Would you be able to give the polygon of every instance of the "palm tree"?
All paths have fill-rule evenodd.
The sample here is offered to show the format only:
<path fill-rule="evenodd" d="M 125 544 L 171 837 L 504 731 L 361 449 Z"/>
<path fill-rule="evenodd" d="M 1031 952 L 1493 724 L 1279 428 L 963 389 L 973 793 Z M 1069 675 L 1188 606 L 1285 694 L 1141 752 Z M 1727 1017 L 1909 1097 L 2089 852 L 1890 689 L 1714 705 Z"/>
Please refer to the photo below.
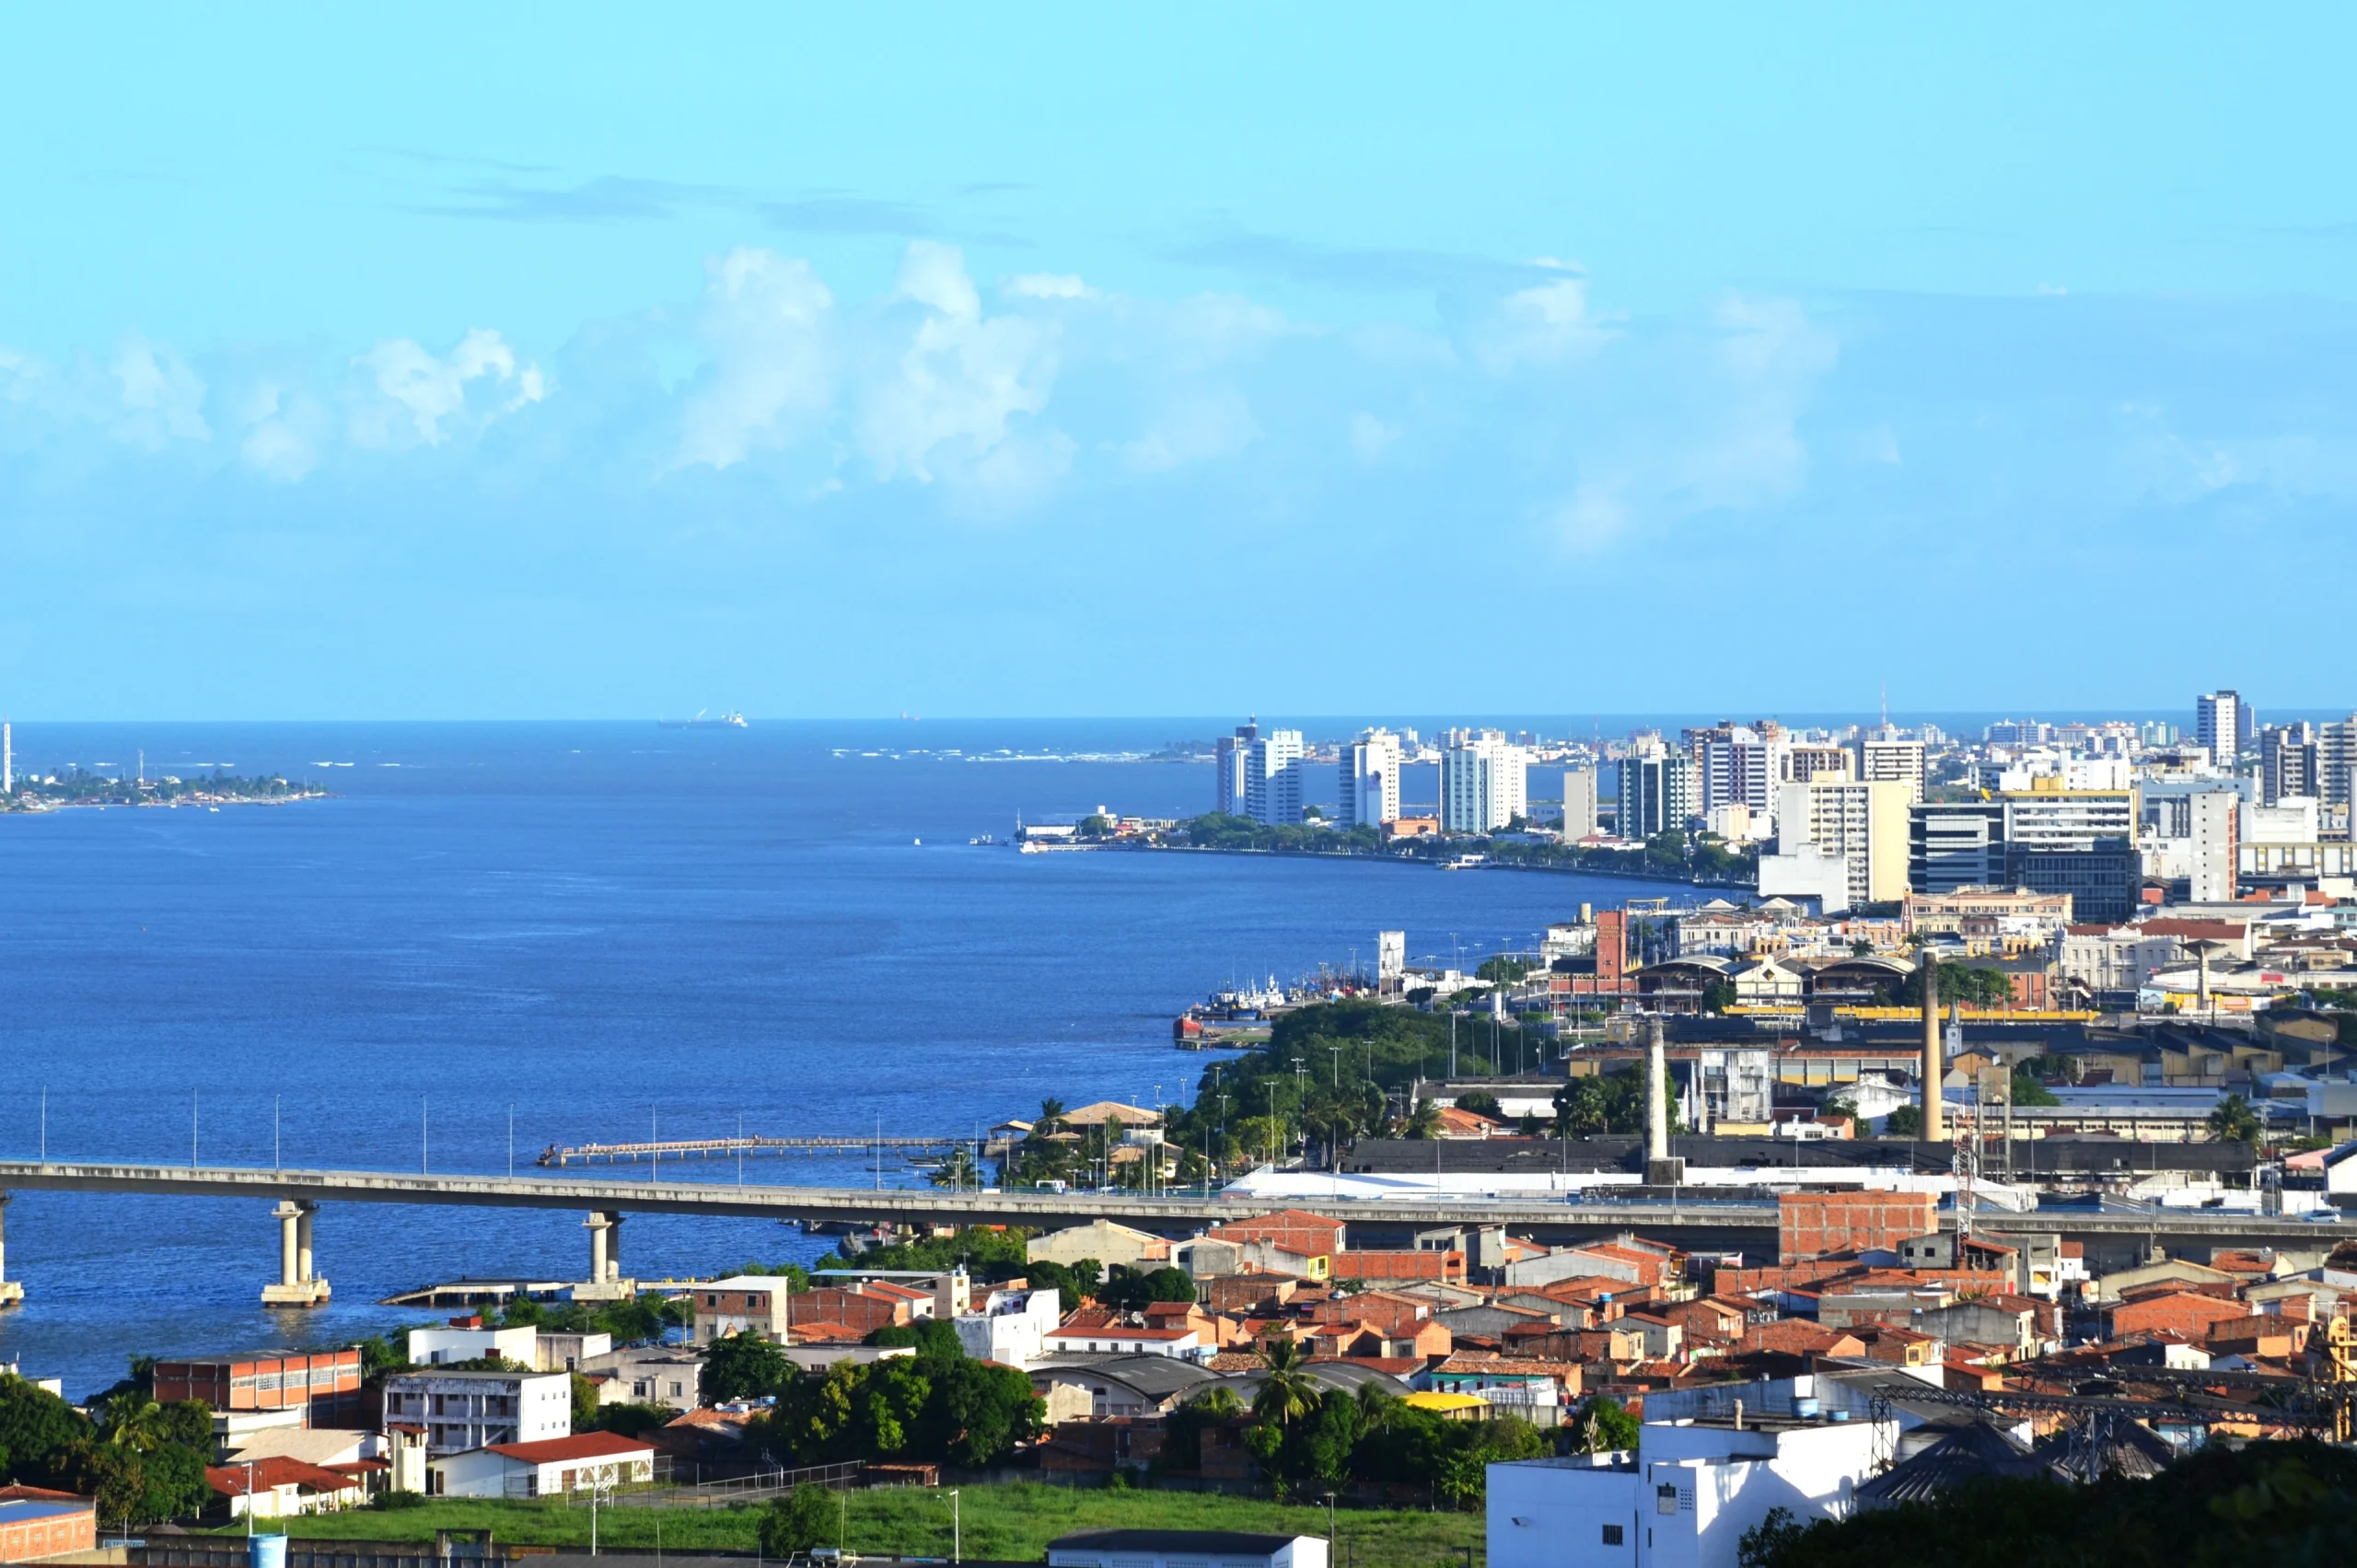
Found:
<path fill-rule="evenodd" d="M 1041 1101 L 1039 1117 L 1032 1131 L 1032 1136 L 1045 1138 L 1061 1130 L 1067 1108 L 1060 1098 L 1050 1097 Z"/>
<path fill-rule="evenodd" d="M 1422 1140 L 1436 1138 L 1440 1133 L 1442 1123 L 1439 1109 L 1430 1098 L 1419 1098 L 1411 1115 L 1406 1120 L 1402 1133 L 1406 1138 Z"/>
<path fill-rule="evenodd" d="M 164 1413 L 160 1403 L 136 1390 L 127 1389 L 110 1397 L 100 1408 L 99 1418 L 108 1443 L 140 1452 L 152 1451 L 165 1440 L 161 1428 Z"/>
<path fill-rule="evenodd" d="M 977 1190 L 982 1186 L 981 1172 L 970 1149 L 960 1145 L 952 1155 L 935 1168 L 928 1179 L 935 1188 L 950 1188 L 961 1191 Z"/>
<path fill-rule="evenodd" d="M 2244 1096 L 2235 1094 L 2224 1097 L 2208 1117 L 2208 1128 L 2217 1141 L 2255 1144 L 2260 1139 L 2262 1129 L 2260 1121 Z"/>
<path fill-rule="evenodd" d="M 1312 1410 L 1318 1397 L 1318 1386 L 1307 1371 L 1306 1353 L 1298 1342 L 1283 1335 L 1271 1334 L 1262 1337 L 1259 1348 L 1263 1381 L 1251 1407 L 1257 1420 L 1285 1427 Z"/>

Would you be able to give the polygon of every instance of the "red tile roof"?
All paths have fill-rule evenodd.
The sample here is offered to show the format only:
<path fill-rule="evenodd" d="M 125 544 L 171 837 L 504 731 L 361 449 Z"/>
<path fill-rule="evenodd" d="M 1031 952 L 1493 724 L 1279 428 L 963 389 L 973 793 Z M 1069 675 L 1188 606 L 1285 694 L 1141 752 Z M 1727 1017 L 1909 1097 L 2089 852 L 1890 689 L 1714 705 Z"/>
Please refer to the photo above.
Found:
<path fill-rule="evenodd" d="M 356 1477 L 288 1457 L 274 1456 L 251 1462 L 205 1469 L 206 1484 L 215 1493 L 231 1498 L 247 1494 L 250 1480 L 252 1491 L 262 1492 L 288 1485 L 314 1492 L 339 1492 L 354 1489 L 362 1484 Z"/>
<path fill-rule="evenodd" d="M 648 1443 L 612 1433 L 598 1432 L 524 1443 L 486 1446 L 486 1451 L 534 1465 L 572 1460 L 603 1459 L 643 1456 L 651 1459 L 654 1451 Z"/>

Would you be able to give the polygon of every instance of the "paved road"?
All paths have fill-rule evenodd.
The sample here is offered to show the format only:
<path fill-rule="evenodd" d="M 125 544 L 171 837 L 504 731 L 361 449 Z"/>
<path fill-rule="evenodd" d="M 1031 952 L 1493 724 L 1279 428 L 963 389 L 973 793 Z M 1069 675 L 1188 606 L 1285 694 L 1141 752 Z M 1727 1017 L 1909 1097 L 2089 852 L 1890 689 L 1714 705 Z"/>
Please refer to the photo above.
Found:
<path fill-rule="evenodd" d="M 81 1162 L 0 1162 L 0 1191 L 61 1191 L 418 1204 L 449 1204 L 633 1213 L 692 1214 L 768 1219 L 1059 1225 L 1105 1218 L 1177 1235 L 1271 1205 L 1229 1199 L 1075 1193 L 990 1192 L 654 1181 L 556 1175 L 508 1177 Z M 1773 1204 L 1718 1201 L 1568 1203 L 1561 1201 L 1300 1201 L 1300 1205 L 1357 1222 L 1394 1226 L 1492 1223 L 1554 1235 L 1633 1230 L 1669 1235 L 1770 1235 L 1777 1223 Z M 2149 1214 L 2066 1210 L 1984 1217 L 1986 1229 L 2095 1240 L 2154 1237 L 2170 1242 L 2316 1247 L 2357 1232 L 2357 1222 L 2328 1225 L 2198 1211 Z"/>

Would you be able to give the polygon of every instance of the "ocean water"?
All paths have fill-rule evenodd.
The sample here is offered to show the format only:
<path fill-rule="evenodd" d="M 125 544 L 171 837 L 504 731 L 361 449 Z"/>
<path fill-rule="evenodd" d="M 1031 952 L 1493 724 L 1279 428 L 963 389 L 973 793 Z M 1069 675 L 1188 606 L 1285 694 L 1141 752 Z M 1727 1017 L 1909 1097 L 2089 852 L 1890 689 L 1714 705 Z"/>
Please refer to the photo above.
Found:
<path fill-rule="evenodd" d="M 1205 726 L 1154 723 L 762 725 L 747 731 L 663 731 L 649 724 L 19 726 L 19 766 L 112 765 L 188 774 L 214 762 L 324 780 L 335 798 L 283 807 L 72 811 L 0 818 L 0 1152 L 243 1164 L 500 1172 L 549 1144 L 660 1135 L 966 1131 L 1060 1098 L 1189 1099 L 1209 1057 L 1171 1049 L 1171 1015 L 1226 980 L 1370 961 L 1376 929 L 1405 927 L 1411 954 L 1447 957 L 1521 944 L 1578 906 L 1658 889 L 1604 878 L 1233 856 L 1019 854 L 967 841 L 1010 830 L 1018 812 L 1192 814 L 1212 793 L 1204 764 L 974 758 L 998 749 L 1059 757 L 1146 750 Z M 266 1312 L 257 1293 L 274 1274 L 278 1229 L 265 1202 L 20 1192 L 6 1212 L 6 1265 L 30 1299 L 0 1318 L 0 1357 L 86 1395 L 120 1376 L 128 1357 L 336 1342 L 424 1316 L 374 1305 L 393 1291 L 464 1274 L 577 1277 L 587 1260 L 575 1213 L 328 1204 L 317 1220 L 317 1258 L 336 1301 L 314 1312 Z M 624 1225 L 624 1264 L 641 1277 L 707 1273 L 751 1260 L 811 1259 L 829 1244 L 768 1222 L 644 1215 Z M 749 1182 L 865 1182 L 876 1179 L 865 1157 L 749 1161 Z M 734 1181 L 734 1164 L 687 1162 L 663 1173 Z M 888 1156 L 885 1181 L 915 1179 Z"/>

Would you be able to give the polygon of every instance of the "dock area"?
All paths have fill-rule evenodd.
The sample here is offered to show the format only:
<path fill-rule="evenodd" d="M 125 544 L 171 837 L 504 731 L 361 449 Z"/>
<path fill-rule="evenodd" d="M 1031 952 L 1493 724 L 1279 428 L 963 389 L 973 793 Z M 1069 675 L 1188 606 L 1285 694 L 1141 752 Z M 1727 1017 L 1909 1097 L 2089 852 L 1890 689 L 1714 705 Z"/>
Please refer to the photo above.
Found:
<path fill-rule="evenodd" d="M 976 1142 L 969 1135 L 861 1134 L 784 1137 L 754 1136 L 550 1145 L 536 1157 L 538 1166 L 561 1167 L 574 1164 L 636 1162 L 649 1160 L 726 1157 L 796 1154 L 838 1154 L 889 1149 L 906 1152 L 946 1152 Z"/>

